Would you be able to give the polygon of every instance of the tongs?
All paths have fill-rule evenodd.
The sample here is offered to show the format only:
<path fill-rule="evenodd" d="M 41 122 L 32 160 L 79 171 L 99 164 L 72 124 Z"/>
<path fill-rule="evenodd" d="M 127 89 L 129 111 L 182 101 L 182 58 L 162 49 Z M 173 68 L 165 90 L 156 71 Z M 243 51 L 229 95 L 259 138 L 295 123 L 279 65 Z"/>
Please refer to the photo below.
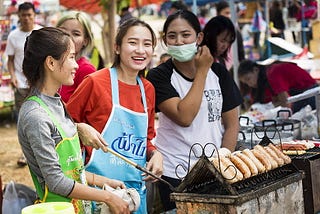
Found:
<path fill-rule="evenodd" d="M 164 183 L 169 186 L 170 190 L 174 192 L 175 190 L 175 189 L 170 183 L 158 176 L 149 171 L 145 168 L 130 160 L 122 155 L 121 155 L 113 150 L 107 147 L 107 151 L 105 152 L 109 152 L 114 155 L 123 160 L 129 164 L 133 166 L 139 170 L 157 179 L 161 182 Z"/>

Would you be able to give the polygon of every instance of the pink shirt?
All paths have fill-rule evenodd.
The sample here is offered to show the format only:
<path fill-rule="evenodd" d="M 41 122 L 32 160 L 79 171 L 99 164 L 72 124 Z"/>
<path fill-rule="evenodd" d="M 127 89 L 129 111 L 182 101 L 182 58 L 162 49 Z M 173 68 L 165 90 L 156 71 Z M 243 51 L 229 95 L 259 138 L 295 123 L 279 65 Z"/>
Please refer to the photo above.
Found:
<path fill-rule="evenodd" d="M 64 85 L 60 88 L 59 92 L 63 101 L 66 103 L 67 103 L 70 97 L 83 80 L 87 75 L 92 73 L 96 71 L 95 67 L 84 57 L 81 57 L 77 62 L 79 66 L 79 67 L 76 72 L 74 80 L 74 84 L 70 86 L 66 86 Z"/>

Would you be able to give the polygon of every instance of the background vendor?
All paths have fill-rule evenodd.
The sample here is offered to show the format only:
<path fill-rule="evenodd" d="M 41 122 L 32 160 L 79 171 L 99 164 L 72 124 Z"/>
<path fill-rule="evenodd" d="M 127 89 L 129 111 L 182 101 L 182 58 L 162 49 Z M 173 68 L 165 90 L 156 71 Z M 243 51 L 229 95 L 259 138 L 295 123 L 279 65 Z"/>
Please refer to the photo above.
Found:
<path fill-rule="evenodd" d="M 240 63 L 238 70 L 238 76 L 240 81 L 248 86 L 249 86 L 249 91 L 252 103 L 267 103 L 272 101 L 273 105 L 276 106 L 291 107 L 294 113 L 309 104 L 315 110 L 315 98 L 311 97 L 300 101 L 294 102 L 291 106 L 287 102 L 287 97 L 299 94 L 307 90 L 318 86 L 316 82 L 309 74 L 309 73 L 294 63 L 288 62 L 275 62 L 269 65 L 260 65 L 253 61 L 249 60 L 245 60 Z"/>

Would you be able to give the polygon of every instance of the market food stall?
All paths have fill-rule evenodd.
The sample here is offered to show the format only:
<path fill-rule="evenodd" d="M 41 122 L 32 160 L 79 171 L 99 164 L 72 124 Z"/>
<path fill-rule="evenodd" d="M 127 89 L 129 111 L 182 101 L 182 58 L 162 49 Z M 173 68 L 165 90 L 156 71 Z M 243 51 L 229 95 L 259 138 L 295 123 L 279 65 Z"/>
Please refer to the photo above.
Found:
<path fill-rule="evenodd" d="M 241 125 L 241 131 L 247 140 L 243 141 L 239 140 L 236 151 L 227 153 L 215 148 L 212 156 L 207 156 L 208 152 L 204 152 L 195 165 L 191 167 L 179 186 L 171 194 L 171 200 L 176 202 L 177 213 L 275 213 L 318 213 L 320 209 L 320 193 L 319 184 L 320 170 L 320 143 L 317 139 L 319 135 L 319 109 L 311 111 L 314 128 L 311 134 L 306 132 L 311 130 L 302 128 L 310 118 L 304 114 L 301 120 L 293 119 L 287 109 L 275 108 L 268 114 L 275 119 L 266 120 L 265 116 L 257 111 L 252 113 L 256 122 L 246 118 Z M 320 104 L 320 86 L 288 99 L 288 102 L 295 102 L 313 96 L 317 97 L 317 108 Z M 255 172 L 253 165 L 257 168 Z M 261 152 L 261 148 L 266 151 Z M 285 117 L 286 113 L 290 116 Z"/>
<path fill-rule="evenodd" d="M 279 108 L 274 108 L 269 111 L 265 111 L 262 113 L 256 110 L 245 114 L 251 118 L 251 119 L 242 116 L 239 118 L 241 129 L 242 134 L 244 137 L 239 138 L 237 149 L 243 150 L 241 149 L 251 148 L 258 144 L 262 140 L 265 135 L 270 138 L 272 142 L 281 146 L 282 151 L 291 157 L 293 165 L 298 169 L 304 172 L 304 177 L 302 182 L 303 186 L 303 193 L 305 213 L 316 213 L 320 211 L 320 189 L 318 187 L 320 183 L 319 179 L 320 175 L 319 166 L 320 168 L 320 142 L 319 137 L 320 105 L 320 87 L 316 87 L 305 92 L 288 98 L 288 103 L 296 102 L 314 96 L 316 99 L 316 109 L 314 110 L 309 109 L 299 112 L 293 119 L 289 113 L 290 118 L 284 119 L 279 119 L 279 112 L 284 111 Z"/>
<path fill-rule="evenodd" d="M 259 149 L 270 152 L 272 146 L 272 142 L 270 145 L 257 147 L 250 150 L 238 151 L 227 154 L 219 154 L 208 159 L 204 154 L 192 168 L 181 183 L 171 195 L 171 199 L 175 201 L 177 208 L 177 213 L 252 213 L 304 213 L 304 204 L 302 182 L 303 174 L 291 163 L 291 159 L 285 155 L 279 157 L 280 161 L 277 165 L 270 168 L 263 164 L 256 172 L 251 168 L 249 163 L 254 166 L 258 165 L 249 158 L 251 162 L 245 162 L 251 154 L 256 156 L 264 154 Z M 246 175 L 245 169 L 249 174 Z M 248 166 L 249 170 L 245 168 Z"/>

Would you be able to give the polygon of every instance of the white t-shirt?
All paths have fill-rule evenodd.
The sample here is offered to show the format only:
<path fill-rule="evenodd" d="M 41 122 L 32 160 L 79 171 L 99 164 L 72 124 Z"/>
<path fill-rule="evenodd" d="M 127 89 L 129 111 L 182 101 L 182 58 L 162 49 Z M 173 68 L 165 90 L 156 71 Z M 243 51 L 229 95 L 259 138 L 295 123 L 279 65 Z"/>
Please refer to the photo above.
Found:
<path fill-rule="evenodd" d="M 176 173 L 177 173 L 182 177 L 185 175 L 181 168 L 176 171 L 176 166 L 181 165 L 186 169 L 188 168 L 188 164 L 189 158 L 186 158 L 190 150 L 191 146 L 197 143 L 201 144 L 203 147 L 208 143 L 215 144 L 219 149 L 222 141 L 222 137 L 224 130 L 221 122 L 222 106 L 223 100 L 218 78 L 215 73 L 210 70 L 208 73 L 202 99 L 202 102 L 198 113 L 189 127 L 183 127 L 176 124 L 161 112 L 159 114 L 159 126 L 157 130 L 157 134 L 155 140 L 155 144 L 157 148 L 163 155 L 164 172 L 163 174 L 168 177 L 177 178 Z M 189 91 L 192 85 L 192 82 L 187 80 L 175 71 L 174 70 L 171 79 L 171 83 L 181 97 L 182 100 Z M 199 159 L 192 154 L 190 155 L 191 166 Z M 201 155 L 201 148 L 196 146 L 194 148 L 197 155 Z"/>
<path fill-rule="evenodd" d="M 15 73 L 18 83 L 18 88 L 28 88 L 27 80 L 22 71 L 22 66 L 24 55 L 24 46 L 27 36 L 29 36 L 30 35 L 32 31 L 28 32 L 21 31 L 19 27 L 14 30 L 10 32 L 8 36 L 6 48 L 5 53 L 8 56 L 14 56 L 14 65 Z M 37 30 L 41 28 L 43 27 L 39 25 L 35 25 L 33 30 Z"/>

